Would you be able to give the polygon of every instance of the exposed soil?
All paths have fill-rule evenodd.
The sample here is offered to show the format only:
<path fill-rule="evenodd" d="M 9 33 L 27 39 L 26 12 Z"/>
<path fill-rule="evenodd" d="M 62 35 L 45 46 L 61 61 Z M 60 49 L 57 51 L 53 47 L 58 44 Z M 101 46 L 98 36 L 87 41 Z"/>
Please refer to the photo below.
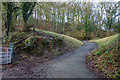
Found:
<path fill-rule="evenodd" d="M 37 74 L 29 70 L 31 69 L 31 68 L 35 66 L 39 63 L 44 63 L 42 62 L 46 60 L 45 59 L 41 59 L 41 57 L 35 57 L 28 55 L 24 55 L 24 57 L 23 57 L 19 55 L 14 55 L 13 58 L 14 56 L 13 62 L 10 64 L 1 66 L 4 68 L 2 68 L 2 72 L 3 78 L 29 78 L 35 76 L 33 77 L 37 76 L 41 77 L 42 74 L 38 74 L 36 75 Z M 42 71 L 41 69 L 41 73 L 44 73 Z M 25 57 L 26 56 L 28 57 Z"/>

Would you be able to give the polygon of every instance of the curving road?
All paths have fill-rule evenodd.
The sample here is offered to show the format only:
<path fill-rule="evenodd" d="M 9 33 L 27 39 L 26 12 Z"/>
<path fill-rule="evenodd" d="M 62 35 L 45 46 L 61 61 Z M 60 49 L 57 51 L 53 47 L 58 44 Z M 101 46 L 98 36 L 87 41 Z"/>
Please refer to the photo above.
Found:
<path fill-rule="evenodd" d="M 80 48 L 79 48 L 76 50 L 68 54 L 63 55 L 58 58 L 54 59 L 51 61 L 47 63 L 41 65 L 41 64 L 32 69 L 32 71 L 39 73 L 40 70 L 43 69 L 45 73 L 44 77 L 45 76 L 47 78 L 97 78 L 86 66 L 86 64 L 84 62 L 85 57 L 89 54 L 87 53 L 97 47 L 96 43 L 90 42 L 88 42 L 84 41 L 83 43 L 85 44 Z"/>

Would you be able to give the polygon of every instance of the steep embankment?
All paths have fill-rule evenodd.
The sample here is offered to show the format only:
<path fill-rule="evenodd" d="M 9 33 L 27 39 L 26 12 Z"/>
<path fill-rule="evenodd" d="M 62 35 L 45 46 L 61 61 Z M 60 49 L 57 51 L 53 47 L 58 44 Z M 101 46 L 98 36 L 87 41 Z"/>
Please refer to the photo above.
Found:
<path fill-rule="evenodd" d="M 38 29 L 35 29 L 34 33 L 33 31 L 27 32 L 15 32 L 10 34 L 10 38 L 8 39 L 7 37 L 4 43 L 5 45 L 9 45 L 9 41 L 10 42 L 14 43 L 15 47 L 14 45 L 15 52 L 17 48 L 19 52 L 21 48 L 23 50 L 27 49 L 26 50 L 28 49 L 26 48 L 34 50 L 32 49 L 37 46 L 38 47 L 40 47 L 40 50 L 38 50 L 38 54 L 42 48 L 43 51 L 43 48 L 46 49 L 50 47 L 53 47 L 55 50 L 54 46 L 55 47 L 58 49 L 60 47 L 62 47 L 65 51 L 69 51 L 74 50 L 82 46 L 83 44 L 81 41 L 71 37 L 65 35 L 59 34 L 52 32 L 47 31 Z M 35 50 L 36 52 L 36 47 Z"/>
<path fill-rule="evenodd" d="M 59 34 L 54 32 L 50 32 L 48 31 L 42 30 L 35 28 L 35 31 L 43 32 L 44 34 L 51 35 L 59 36 L 60 37 L 64 39 L 62 40 L 66 43 L 64 44 L 69 48 L 67 49 L 73 50 L 78 48 L 82 46 L 83 44 L 81 41 L 74 38 L 70 37 L 66 35 Z"/>
<path fill-rule="evenodd" d="M 92 71 L 100 77 L 115 78 L 116 78 L 120 77 L 119 71 L 120 73 L 120 68 L 117 66 L 119 66 L 118 62 L 119 64 L 119 55 L 120 57 L 119 51 L 120 45 L 118 44 L 119 38 L 117 37 L 120 37 L 120 34 L 117 34 L 109 37 L 106 37 L 101 39 L 93 40 L 90 41 L 92 42 L 96 42 L 99 46 L 97 49 L 93 50 L 86 60 L 87 62 L 87 64 Z"/>

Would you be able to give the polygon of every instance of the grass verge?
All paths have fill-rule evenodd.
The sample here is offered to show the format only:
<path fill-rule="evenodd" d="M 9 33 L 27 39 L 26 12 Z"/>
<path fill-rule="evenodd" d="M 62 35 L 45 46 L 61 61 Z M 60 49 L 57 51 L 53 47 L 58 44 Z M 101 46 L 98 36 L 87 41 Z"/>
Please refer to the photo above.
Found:
<path fill-rule="evenodd" d="M 118 44 L 119 38 L 117 37 L 120 37 L 120 34 L 116 34 L 116 35 L 111 36 L 100 39 L 94 40 L 89 41 L 92 42 L 96 42 L 99 46 L 98 48 L 92 51 L 90 55 L 85 59 L 90 62 L 86 64 L 89 64 L 88 66 L 90 65 L 89 63 L 93 64 L 94 65 L 93 67 L 101 72 L 103 73 L 102 77 L 105 76 L 103 77 L 112 78 L 120 78 L 120 73 L 119 75 L 120 71 L 120 68 L 117 66 L 120 66 L 119 63 L 119 58 L 120 60 L 119 55 L 120 57 L 119 51 L 120 45 Z M 93 68 L 91 69 L 95 70 Z"/>
<path fill-rule="evenodd" d="M 120 34 L 116 34 L 116 35 L 111 36 L 100 39 L 92 40 L 89 41 L 91 42 L 95 42 L 100 46 L 104 45 L 105 46 L 106 46 L 112 43 L 117 39 L 118 39 L 118 36 L 120 36 Z"/>

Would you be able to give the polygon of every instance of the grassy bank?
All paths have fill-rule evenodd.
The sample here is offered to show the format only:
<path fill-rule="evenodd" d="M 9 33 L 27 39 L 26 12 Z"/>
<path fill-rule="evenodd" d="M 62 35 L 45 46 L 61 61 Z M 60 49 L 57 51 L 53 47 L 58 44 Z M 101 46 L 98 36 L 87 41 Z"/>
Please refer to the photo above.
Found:
<path fill-rule="evenodd" d="M 118 61 L 119 63 L 119 55 L 120 57 L 119 51 L 120 45 L 118 43 L 119 38 L 117 37 L 120 37 L 120 34 L 116 34 L 116 35 L 111 36 L 100 39 L 94 40 L 89 41 L 92 42 L 96 42 L 99 46 L 97 49 L 93 50 L 89 56 L 88 56 L 87 60 L 89 60 L 94 63 L 94 68 L 96 68 L 104 74 L 103 76 L 107 77 L 108 78 L 116 78 L 120 77 L 120 68 L 117 66 L 119 66 Z"/>
<path fill-rule="evenodd" d="M 74 38 L 70 37 L 66 35 L 59 34 L 54 32 L 44 31 L 46 30 L 41 30 L 36 28 L 35 30 L 38 31 L 42 32 L 41 31 L 47 34 L 51 34 L 57 36 L 62 37 L 64 42 L 65 42 L 65 45 L 68 46 L 69 49 L 73 50 L 82 46 L 83 44 L 81 41 Z"/>
<path fill-rule="evenodd" d="M 120 34 L 116 34 L 116 35 L 111 36 L 99 39 L 94 40 L 90 40 L 90 42 L 95 42 L 100 46 L 104 45 L 105 46 L 109 45 L 114 42 L 114 41 L 118 39 L 118 36 L 120 36 Z"/>

